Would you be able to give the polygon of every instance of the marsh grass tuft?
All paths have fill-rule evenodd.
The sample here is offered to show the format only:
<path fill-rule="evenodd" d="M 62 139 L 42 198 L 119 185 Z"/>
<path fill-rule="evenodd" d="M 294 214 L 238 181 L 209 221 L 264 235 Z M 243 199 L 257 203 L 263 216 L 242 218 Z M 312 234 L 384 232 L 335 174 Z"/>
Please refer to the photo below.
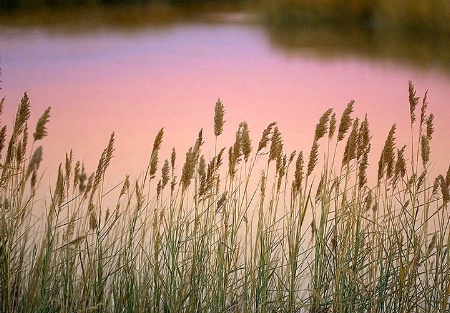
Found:
<path fill-rule="evenodd" d="M 302 151 L 283 152 L 283 137 L 276 123 L 270 123 L 263 132 L 255 152 L 252 148 L 249 126 L 246 122 L 240 123 L 226 163 L 223 148 L 207 159 L 201 130 L 187 153 L 183 164 L 178 166 L 175 147 L 158 171 L 158 161 L 163 141 L 163 128 L 156 135 L 143 179 L 127 177 L 113 188 L 105 191 L 107 171 L 114 154 L 115 137 L 113 132 L 99 160 L 96 171 L 87 174 L 84 164 L 70 152 L 59 166 L 55 184 L 49 189 L 49 201 L 39 201 L 47 192 L 41 190 L 39 169 L 44 149 L 28 145 L 28 126 L 30 115 L 30 102 L 26 92 L 19 105 L 8 142 L 5 125 L 0 130 L 0 152 L 7 146 L 6 155 L 0 159 L 0 307 L 2 312 L 400 312 L 447 312 L 450 308 L 450 261 L 448 251 L 450 232 L 450 168 L 429 183 L 434 114 L 428 113 L 427 95 L 423 98 L 419 123 L 414 116 L 419 99 L 410 81 L 409 86 L 410 103 L 411 149 L 396 146 L 396 124 L 389 131 L 378 164 L 377 177 L 368 174 L 372 138 L 368 118 L 352 117 L 354 101 L 348 103 L 337 126 L 336 113 L 329 109 L 318 120 L 308 160 Z M 213 131 L 216 138 L 223 132 L 225 110 L 219 99 L 216 104 Z M 44 139 L 50 112 L 48 108 L 37 122 L 33 141 Z M 117 196 L 115 202 L 106 201 L 106 194 Z M 165 191 L 170 181 L 170 192 Z"/>

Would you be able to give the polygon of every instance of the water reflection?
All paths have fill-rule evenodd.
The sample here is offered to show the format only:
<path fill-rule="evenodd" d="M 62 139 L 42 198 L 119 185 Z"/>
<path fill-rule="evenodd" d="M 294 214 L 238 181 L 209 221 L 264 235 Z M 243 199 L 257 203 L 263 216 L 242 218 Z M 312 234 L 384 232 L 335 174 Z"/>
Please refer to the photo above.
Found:
<path fill-rule="evenodd" d="M 145 5 L 77 7 L 53 9 L 49 8 L 31 12 L 0 13 L 0 24 L 5 30 L 9 28 L 38 29 L 54 34 L 81 36 L 104 31 L 108 32 L 115 31 L 133 33 L 142 31 L 149 28 L 163 30 L 182 24 L 200 23 L 210 25 L 218 24 L 243 23 L 247 25 L 256 24 L 266 30 L 271 44 L 282 53 L 291 54 L 310 51 L 317 56 L 327 58 L 349 56 L 391 60 L 424 68 L 437 67 L 448 72 L 450 68 L 450 55 L 447 51 L 450 47 L 450 38 L 384 31 L 378 31 L 335 25 L 297 26 L 266 24 L 259 8 L 240 3 L 231 3 L 213 4 L 205 2 L 200 4 L 178 5 L 159 4 Z"/>
<path fill-rule="evenodd" d="M 447 72 L 450 72 L 450 56 L 448 52 L 450 47 L 450 40 L 446 38 L 427 37 L 418 35 L 390 32 L 386 31 L 382 32 L 353 28 L 333 28 L 322 26 L 314 28 L 310 27 L 287 27 L 279 28 L 274 26 L 267 28 L 271 43 L 279 49 L 281 53 L 294 54 L 299 52 L 310 51 L 319 57 L 328 58 L 347 56 L 349 57 L 373 59 L 385 59 L 398 63 L 402 63 L 425 68 L 438 68 Z"/>
<path fill-rule="evenodd" d="M 23 91 L 29 91 L 35 119 L 49 104 L 53 107 L 49 133 L 45 143 L 45 159 L 50 174 L 54 174 L 56 166 L 70 149 L 74 149 L 75 157 L 86 162 L 88 171 L 92 171 L 112 131 L 116 131 L 116 151 L 111 170 L 114 175 L 111 185 L 119 181 L 128 173 L 135 177 L 145 169 L 154 136 L 162 126 L 166 129 L 161 159 L 168 158 L 174 145 L 181 157 L 194 142 L 200 128 L 205 128 L 205 153 L 207 160 L 213 152 L 212 116 L 215 102 L 219 96 L 227 109 L 225 135 L 219 142 L 219 146 L 232 146 L 235 131 L 242 120 L 247 120 L 254 143 L 259 140 L 262 131 L 271 121 L 277 121 L 283 134 L 287 153 L 295 149 L 309 151 L 315 125 L 321 114 L 330 107 L 335 107 L 338 117 L 350 99 L 356 99 L 355 115 L 363 118 L 367 112 L 374 135 L 371 168 L 375 167 L 387 133 L 393 123 L 398 122 L 400 147 L 409 143 L 408 122 L 407 81 L 413 80 L 421 96 L 429 88 L 430 110 L 436 113 L 436 134 L 432 144 L 432 157 L 438 171 L 444 171 L 448 165 L 448 153 L 450 81 L 443 50 L 427 45 L 409 47 L 414 41 L 395 41 L 394 37 L 383 40 L 380 35 L 358 31 L 332 31 L 325 29 L 277 29 L 260 23 L 256 14 L 231 6 L 217 10 L 210 7 L 150 7 L 76 9 L 59 12 L 45 11 L 38 16 L 33 13 L 1 18 L 0 35 L 3 76 L 2 94 L 7 96 L 4 120 L 11 121 Z"/>

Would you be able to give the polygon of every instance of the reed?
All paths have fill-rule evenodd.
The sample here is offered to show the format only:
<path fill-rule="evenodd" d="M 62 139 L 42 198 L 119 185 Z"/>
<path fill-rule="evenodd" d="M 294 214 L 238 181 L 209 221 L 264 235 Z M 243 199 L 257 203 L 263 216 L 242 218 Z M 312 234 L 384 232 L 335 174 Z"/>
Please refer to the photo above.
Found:
<path fill-rule="evenodd" d="M 226 148 L 219 149 L 209 161 L 205 156 L 202 129 L 187 153 L 184 164 L 179 165 L 175 148 L 159 169 L 158 161 L 163 141 L 163 128 L 158 132 L 142 177 L 134 180 L 128 176 L 112 190 L 105 190 L 104 184 L 114 152 L 114 132 L 100 158 L 97 169 L 92 174 L 86 173 L 83 162 L 76 160 L 71 150 L 60 165 L 54 186 L 47 191 L 40 186 L 39 166 L 44 149 L 36 145 L 47 135 L 46 126 L 50 118 L 50 107 L 38 119 L 31 146 L 29 140 L 30 101 L 26 92 L 20 102 L 8 142 L 5 126 L 0 133 L 1 172 L 0 180 L 0 312 L 339 312 L 447 312 L 450 308 L 450 256 L 448 252 L 449 235 L 450 169 L 433 179 L 429 177 L 430 143 L 433 138 L 433 114 L 429 112 L 425 93 L 421 104 L 411 81 L 409 85 L 411 147 L 397 147 L 395 136 L 399 130 L 394 124 L 388 133 L 379 161 L 377 177 L 368 177 L 372 138 L 368 118 L 352 117 L 354 102 L 350 101 L 338 119 L 338 114 L 330 108 L 319 118 L 308 160 L 303 152 L 285 152 L 280 127 L 273 122 L 264 130 L 258 145 L 253 149 L 248 123 L 242 122 L 237 129 L 235 143 L 230 147 L 228 165 L 223 155 Z M 215 136 L 214 149 L 219 145 L 218 138 L 225 129 L 225 109 L 220 100 L 216 103 L 213 132 Z M 51 200 L 44 204 L 37 197 L 48 191 Z M 116 193 L 116 203 L 107 203 L 104 195 Z M 38 211 L 44 212 L 40 218 L 35 218 Z"/>

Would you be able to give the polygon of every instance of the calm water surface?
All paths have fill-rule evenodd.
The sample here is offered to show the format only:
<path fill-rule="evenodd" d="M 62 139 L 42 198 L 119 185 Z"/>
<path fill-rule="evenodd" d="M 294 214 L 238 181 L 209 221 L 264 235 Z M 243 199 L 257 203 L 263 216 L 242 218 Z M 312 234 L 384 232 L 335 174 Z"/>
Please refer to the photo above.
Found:
<path fill-rule="evenodd" d="M 336 34 L 319 31 L 270 30 L 254 17 L 233 11 L 192 13 L 170 11 L 166 16 L 160 12 L 147 17 L 114 11 L 106 14 L 83 17 L 76 12 L 62 14 L 62 20 L 81 16 L 76 23 L 60 21 L 45 23 L 25 18 L 0 22 L 0 51 L 2 72 L 0 96 L 7 96 L 2 122 L 11 125 L 17 105 L 25 90 L 29 93 L 32 105 L 32 121 L 36 121 L 48 105 L 53 107 L 48 136 L 44 141 L 44 166 L 52 176 L 67 152 L 73 149 L 75 158 L 84 161 L 88 171 L 93 171 L 112 131 L 116 133 L 116 148 L 107 183 L 112 186 L 121 181 L 127 173 L 136 178 L 146 168 L 154 137 L 160 128 L 164 127 L 165 134 L 161 159 L 168 158 L 174 145 L 181 163 L 187 148 L 194 144 L 198 131 L 203 127 L 206 141 L 204 152 L 207 158 L 214 153 L 213 120 L 215 102 L 219 97 L 226 107 L 225 135 L 219 139 L 219 146 L 231 146 L 239 123 L 244 120 L 248 122 L 255 146 L 259 140 L 263 129 L 272 121 L 277 121 L 284 138 L 286 152 L 304 150 L 308 156 L 316 123 L 323 112 L 332 106 L 339 117 L 349 100 L 356 100 L 354 115 L 363 118 L 367 113 L 373 135 L 372 166 L 374 171 L 388 131 L 394 122 L 398 125 L 398 146 L 409 143 L 408 79 L 413 81 L 420 96 L 428 89 L 429 110 L 435 113 L 435 134 L 432 144 L 433 171 L 446 172 L 450 158 L 450 74 L 446 65 L 434 62 L 433 54 L 413 52 L 422 49 L 411 42 L 388 41 L 388 46 L 373 44 L 373 40 L 355 40 L 355 34 Z"/>

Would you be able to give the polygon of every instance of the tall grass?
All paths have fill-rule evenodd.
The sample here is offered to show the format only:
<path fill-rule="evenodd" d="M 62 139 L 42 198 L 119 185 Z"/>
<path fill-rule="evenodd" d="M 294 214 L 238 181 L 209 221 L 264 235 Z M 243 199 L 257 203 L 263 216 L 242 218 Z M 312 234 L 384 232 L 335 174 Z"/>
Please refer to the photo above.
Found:
<path fill-rule="evenodd" d="M 75 160 L 71 151 L 59 167 L 54 186 L 48 190 L 51 200 L 47 203 L 38 202 L 40 176 L 39 169 L 43 148 L 35 146 L 45 135 L 51 109 L 46 110 L 38 122 L 33 137 L 29 136 L 30 103 L 27 94 L 21 99 L 8 143 L 5 126 L 0 131 L 1 172 L 0 187 L 0 312 L 370 312 L 448 312 L 450 291 L 449 218 L 450 170 L 431 181 L 428 176 L 430 145 L 433 135 L 433 114 L 428 113 L 426 96 L 420 101 L 411 82 L 409 88 L 411 147 L 397 147 L 395 141 L 396 127 L 392 125 L 379 159 L 377 175 L 372 186 L 368 175 L 371 134 L 367 117 L 360 119 L 352 116 L 354 101 L 349 103 L 340 117 L 331 109 L 324 113 L 317 124 L 310 151 L 284 152 L 282 135 L 276 123 L 269 124 L 256 145 L 252 140 L 247 122 L 242 122 L 237 130 L 235 143 L 230 148 L 219 148 L 222 133 L 226 126 L 224 105 L 218 100 L 214 116 L 215 152 L 211 159 L 205 158 L 202 130 L 181 160 L 175 148 L 170 157 L 161 162 L 159 158 L 165 132 L 162 128 L 155 138 L 151 155 L 142 176 L 135 180 L 127 176 L 116 190 L 105 190 L 104 184 L 114 152 L 114 133 L 110 138 L 94 173 L 86 173 L 83 163 Z M 113 205 L 104 201 L 104 194 L 117 192 L 117 202 Z M 46 211 L 41 219 L 34 217 L 40 209 Z"/>

